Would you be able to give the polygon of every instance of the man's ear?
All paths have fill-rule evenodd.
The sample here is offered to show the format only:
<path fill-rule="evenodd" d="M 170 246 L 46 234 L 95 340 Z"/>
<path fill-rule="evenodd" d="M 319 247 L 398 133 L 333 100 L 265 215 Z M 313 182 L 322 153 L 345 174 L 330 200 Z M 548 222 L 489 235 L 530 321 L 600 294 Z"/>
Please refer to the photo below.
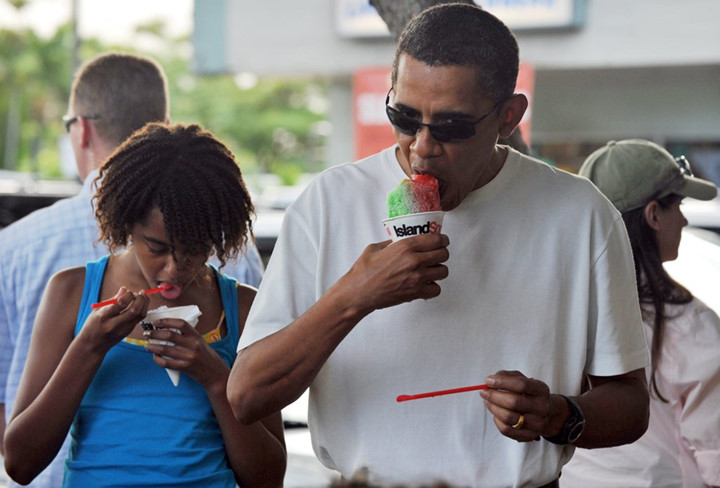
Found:
<path fill-rule="evenodd" d="M 79 117 L 78 121 L 80 129 L 80 148 L 87 148 L 90 144 L 91 138 L 95 130 L 92 120 L 83 117 Z"/>
<path fill-rule="evenodd" d="M 498 133 L 500 137 L 509 137 L 520 122 L 528 107 L 529 102 L 525 95 L 516 92 L 504 105 L 500 115 L 500 124 Z"/>
<path fill-rule="evenodd" d="M 659 215 L 659 203 L 655 200 L 653 200 L 647 204 L 644 209 L 644 217 L 646 221 L 651 228 L 656 231 L 660 230 L 661 225 Z"/>

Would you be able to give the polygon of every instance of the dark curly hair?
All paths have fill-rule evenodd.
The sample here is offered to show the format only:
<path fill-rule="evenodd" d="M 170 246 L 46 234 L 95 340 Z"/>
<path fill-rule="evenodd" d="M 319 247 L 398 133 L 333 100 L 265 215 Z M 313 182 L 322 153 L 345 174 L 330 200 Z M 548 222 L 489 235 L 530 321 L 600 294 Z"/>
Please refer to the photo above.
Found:
<path fill-rule="evenodd" d="M 413 58 L 430 66 L 466 66 L 475 67 L 479 77 L 479 89 L 484 91 L 487 96 L 496 102 L 501 102 L 509 98 L 514 92 L 519 68 L 519 48 L 515 37 L 503 22 L 479 6 L 461 3 L 446 3 L 431 7 L 421 12 L 410 21 L 398 39 L 391 77 L 392 86 L 396 86 L 399 60 L 402 54 L 407 54 Z"/>
<path fill-rule="evenodd" d="M 104 241 L 111 251 L 127 246 L 131 229 L 136 223 L 143 222 L 154 207 L 162 213 L 172 252 L 176 252 L 176 244 L 183 252 L 208 256 L 214 251 L 223 266 L 228 258 L 234 258 L 252 238 L 252 220 L 254 208 L 237 163 L 229 149 L 209 132 L 196 125 L 179 125 L 170 126 L 160 123 L 150 123 L 134 133 L 106 160 L 94 182 L 98 187 L 94 197 L 96 217 L 100 231 L 99 241 Z"/>

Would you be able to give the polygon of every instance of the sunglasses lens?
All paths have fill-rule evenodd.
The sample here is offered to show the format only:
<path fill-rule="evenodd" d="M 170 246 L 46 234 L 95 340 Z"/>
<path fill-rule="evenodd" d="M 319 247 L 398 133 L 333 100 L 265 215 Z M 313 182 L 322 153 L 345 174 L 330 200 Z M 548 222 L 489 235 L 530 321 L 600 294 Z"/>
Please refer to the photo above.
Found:
<path fill-rule="evenodd" d="M 389 106 L 386 106 L 386 113 L 392 125 L 402 133 L 406 135 L 415 135 L 421 126 L 418 122 L 404 114 Z"/>
<path fill-rule="evenodd" d="M 464 140 L 472 137 L 475 133 L 474 125 L 463 122 L 449 122 L 451 123 L 433 124 L 428 125 L 433 138 L 440 142 L 446 142 Z M 415 135 L 423 124 L 390 106 L 386 106 L 386 113 L 391 123 L 397 130 L 406 135 Z"/>
<path fill-rule="evenodd" d="M 430 128 L 430 130 L 433 137 L 440 142 L 445 142 L 465 140 L 471 137 L 475 134 L 474 126 L 468 123 L 458 122 L 450 122 L 452 123 L 439 124 Z"/>

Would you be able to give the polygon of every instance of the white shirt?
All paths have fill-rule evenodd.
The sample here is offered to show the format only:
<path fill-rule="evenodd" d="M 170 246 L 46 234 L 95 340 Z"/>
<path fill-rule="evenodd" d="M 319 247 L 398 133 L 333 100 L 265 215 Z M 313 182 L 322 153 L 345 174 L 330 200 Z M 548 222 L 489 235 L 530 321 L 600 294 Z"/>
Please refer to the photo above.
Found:
<path fill-rule="evenodd" d="M 348 477 L 366 470 L 372 483 L 413 486 L 441 480 L 456 486 L 538 486 L 554 480 L 574 449 L 545 442 L 519 443 L 500 434 L 477 392 L 398 403 L 397 395 L 483 383 L 486 376 L 502 369 L 515 369 L 548 383 L 552 392 L 578 395 L 584 372 L 607 377 L 647 366 L 648 356 L 637 301 L 630 248 L 621 217 L 589 182 L 511 151 L 502 170 L 490 183 L 470 194 L 460 206 L 445 215 L 443 230 L 450 238 L 449 277 L 441 282 L 441 296 L 375 311 L 361 321 L 332 354 L 310 387 L 309 421 L 315 453 L 324 464 Z M 334 167 L 321 174 L 287 211 L 283 228 L 241 339 L 241 348 L 285 326 L 302 314 L 348 270 L 367 244 L 384 240 L 385 194 L 405 177 L 392 147 L 361 162 Z"/>
<path fill-rule="evenodd" d="M 666 312 L 671 318 L 667 320 L 656 378 L 660 391 L 669 402 L 665 403 L 651 395 L 649 428 L 636 443 L 617 447 L 591 450 L 577 449 L 573 458 L 562 471 L 561 486 L 568 488 L 680 488 L 697 488 L 720 485 L 720 352 L 720 318 L 702 302 L 696 299 L 686 305 L 668 305 Z M 646 325 L 648 341 L 652 340 L 653 333 L 651 319 Z"/>

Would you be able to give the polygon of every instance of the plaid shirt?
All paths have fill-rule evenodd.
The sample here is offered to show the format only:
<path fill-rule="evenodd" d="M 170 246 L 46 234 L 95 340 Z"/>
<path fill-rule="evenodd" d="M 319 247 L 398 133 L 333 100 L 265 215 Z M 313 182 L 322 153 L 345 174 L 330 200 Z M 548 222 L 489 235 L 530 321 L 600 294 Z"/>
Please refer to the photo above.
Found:
<path fill-rule="evenodd" d="M 65 268 L 82 266 L 109 253 L 102 243 L 94 244 L 98 234 L 91 204 L 92 183 L 98 172 L 93 172 L 87 177 L 81 190 L 76 196 L 58 201 L 54 205 L 36 211 L 0 231 L 0 400 L 4 399 L 6 420 L 10 417 L 28 351 L 34 319 L 46 285 L 53 274 Z M 244 283 L 257 287 L 263 274 L 263 265 L 256 247 L 252 245 L 248 252 L 236 263 L 228 262 L 222 271 Z M 28 486 L 54 488 L 61 486 L 63 477 L 63 462 L 67 455 L 68 439 L 54 461 Z"/>

